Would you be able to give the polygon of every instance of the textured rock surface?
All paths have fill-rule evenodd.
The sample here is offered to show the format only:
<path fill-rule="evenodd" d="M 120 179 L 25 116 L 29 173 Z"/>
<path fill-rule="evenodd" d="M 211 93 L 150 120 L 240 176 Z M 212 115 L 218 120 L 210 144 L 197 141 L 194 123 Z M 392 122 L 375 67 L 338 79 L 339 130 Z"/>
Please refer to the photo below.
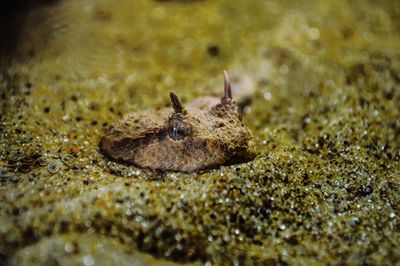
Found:
<path fill-rule="evenodd" d="M 377 4 L 363 1 L 283 1 L 133 1 L 76 1 L 72 0 L 38 6 L 23 18 L 18 40 L 13 53 L 3 54 L 0 87 L 1 114 L 0 144 L 0 261 L 18 265 L 67 264 L 122 264 L 129 261 L 151 265 L 182 262 L 198 264 L 242 264 L 247 263 L 316 264 L 324 262 L 341 264 L 399 264 L 400 116 L 400 71 L 399 4 L 395 1 L 381 1 Z M 254 161 L 197 173 L 159 173 L 105 161 L 98 148 L 98 142 L 108 124 L 125 114 L 146 108 L 169 106 L 168 91 L 175 91 L 185 103 L 203 95 L 219 95 L 221 69 L 227 69 L 233 81 L 233 89 L 246 95 L 241 107 L 244 111 L 244 123 L 252 130 L 259 154 Z"/>

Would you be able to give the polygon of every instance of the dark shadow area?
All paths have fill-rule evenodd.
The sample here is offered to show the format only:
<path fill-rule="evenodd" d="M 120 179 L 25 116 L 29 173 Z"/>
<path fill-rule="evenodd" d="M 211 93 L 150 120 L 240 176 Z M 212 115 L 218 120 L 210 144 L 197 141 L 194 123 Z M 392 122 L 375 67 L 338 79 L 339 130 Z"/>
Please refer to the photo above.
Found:
<path fill-rule="evenodd" d="M 0 37 L 2 41 L 0 43 L 0 57 L 6 58 L 10 58 L 15 53 L 18 42 L 22 41 L 21 39 L 20 32 L 25 21 L 31 10 L 45 6 L 51 5 L 59 1 L 57 0 L 21 0 L 13 1 L 10 0 L 6 1 L 0 1 Z"/>

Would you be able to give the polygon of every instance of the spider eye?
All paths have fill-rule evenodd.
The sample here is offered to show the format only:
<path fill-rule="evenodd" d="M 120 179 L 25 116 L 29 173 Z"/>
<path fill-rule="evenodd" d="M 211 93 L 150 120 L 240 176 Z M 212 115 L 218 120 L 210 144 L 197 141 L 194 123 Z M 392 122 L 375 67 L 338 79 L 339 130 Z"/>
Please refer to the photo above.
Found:
<path fill-rule="evenodd" d="M 190 127 L 188 127 L 185 123 L 180 120 L 176 119 L 171 119 L 169 122 L 169 128 L 168 133 L 170 137 L 174 140 L 180 140 L 186 137 L 190 132 Z"/>

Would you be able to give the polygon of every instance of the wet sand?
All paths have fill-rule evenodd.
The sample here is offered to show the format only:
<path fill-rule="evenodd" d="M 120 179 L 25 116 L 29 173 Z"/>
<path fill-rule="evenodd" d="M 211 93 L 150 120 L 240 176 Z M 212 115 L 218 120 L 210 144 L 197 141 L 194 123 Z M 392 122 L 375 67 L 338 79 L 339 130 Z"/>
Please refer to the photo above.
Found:
<path fill-rule="evenodd" d="M 366 1 L 324 1 L 314 4 L 307 1 L 218 1 L 96 1 L 56 1 L 34 8 L 24 18 L 15 47 L 1 58 L 0 99 L 0 265 L 171 265 L 182 263 L 199 265 L 290 264 L 398 264 L 400 260 L 400 196 L 400 5 L 390 0 L 376 5 Z M 256 140 L 258 155 L 252 162 L 189 174 L 155 172 L 109 161 L 99 152 L 98 143 L 106 127 L 125 113 L 146 108 L 169 106 L 168 93 L 173 89 L 185 103 L 201 95 L 218 95 L 222 87 L 222 72 L 225 68 L 231 74 L 236 87 L 236 96 L 244 110 L 243 120 L 251 129 Z"/>

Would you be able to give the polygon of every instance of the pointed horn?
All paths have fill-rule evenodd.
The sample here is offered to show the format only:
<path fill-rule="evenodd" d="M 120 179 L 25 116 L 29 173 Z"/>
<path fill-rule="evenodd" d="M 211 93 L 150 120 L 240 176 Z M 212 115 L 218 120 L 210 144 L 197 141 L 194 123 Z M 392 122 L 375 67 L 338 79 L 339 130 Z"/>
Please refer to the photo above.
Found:
<path fill-rule="evenodd" d="M 171 103 L 173 108 L 176 113 L 181 113 L 183 112 L 183 108 L 181 103 L 178 97 L 172 92 L 170 92 L 170 97 Z"/>
<path fill-rule="evenodd" d="M 224 73 L 224 95 L 222 99 L 221 98 L 222 103 L 225 103 L 229 100 L 227 99 L 232 99 L 232 95 L 231 84 L 229 76 L 225 70 Z"/>

